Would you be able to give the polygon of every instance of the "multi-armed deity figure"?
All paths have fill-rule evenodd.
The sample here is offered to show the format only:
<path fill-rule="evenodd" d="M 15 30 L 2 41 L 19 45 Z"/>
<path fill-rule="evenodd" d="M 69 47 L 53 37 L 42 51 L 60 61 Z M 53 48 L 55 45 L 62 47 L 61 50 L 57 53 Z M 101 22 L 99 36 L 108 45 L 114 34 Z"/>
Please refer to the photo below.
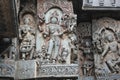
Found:
<path fill-rule="evenodd" d="M 31 25 L 32 21 L 31 15 L 27 14 L 29 15 L 25 15 L 23 19 L 23 25 L 20 26 L 20 28 L 19 37 L 21 41 L 20 42 L 20 51 L 22 55 L 22 59 L 32 59 L 34 50 L 35 42 L 35 38 L 34 34 L 35 36 L 34 27 Z"/>

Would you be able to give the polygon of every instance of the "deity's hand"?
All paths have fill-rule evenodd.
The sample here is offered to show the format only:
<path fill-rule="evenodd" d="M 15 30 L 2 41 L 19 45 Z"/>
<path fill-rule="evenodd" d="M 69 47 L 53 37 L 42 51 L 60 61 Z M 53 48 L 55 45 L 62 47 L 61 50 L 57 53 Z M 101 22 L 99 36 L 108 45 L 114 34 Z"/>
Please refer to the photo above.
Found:
<path fill-rule="evenodd" d="M 102 55 L 100 58 L 100 64 L 104 63 L 103 62 L 104 57 Z"/>
<path fill-rule="evenodd" d="M 103 58 L 105 57 L 101 56 L 101 60 L 105 59 Z"/>
<path fill-rule="evenodd" d="M 19 34 L 19 39 L 23 39 L 21 34 Z"/>

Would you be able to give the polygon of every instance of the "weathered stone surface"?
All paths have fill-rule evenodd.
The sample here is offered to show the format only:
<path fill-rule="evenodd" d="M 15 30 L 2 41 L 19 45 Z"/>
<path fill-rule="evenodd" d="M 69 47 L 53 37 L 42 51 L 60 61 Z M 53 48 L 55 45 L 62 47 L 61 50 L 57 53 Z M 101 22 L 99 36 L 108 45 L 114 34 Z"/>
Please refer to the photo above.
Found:
<path fill-rule="evenodd" d="M 36 69 L 37 65 L 36 67 L 36 61 L 34 60 L 26 60 L 28 61 L 20 60 L 22 61 L 17 61 L 16 64 L 16 70 L 15 75 L 15 79 L 24 79 L 35 78 L 36 76 Z"/>
<path fill-rule="evenodd" d="M 78 65 L 74 64 L 68 65 L 61 65 L 57 64 L 59 65 L 42 65 L 38 68 L 37 73 L 37 77 L 78 77 Z"/>
<path fill-rule="evenodd" d="M 94 58 L 95 70 L 95 74 L 97 78 L 107 78 L 111 77 L 116 74 L 116 75 L 120 74 L 120 64 L 119 66 L 120 62 L 120 44 L 119 40 L 120 36 L 119 37 L 120 30 L 119 21 L 109 18 L 102 18 L 98 20 L 96 20 L 94 21 L 93 26 L 92 32 L 93 34 L 93 39 L 94 49 L 95 47 L 94 52 Z"/>
<path fill-rule="evenodd" d="M 82 9 L 87 10 L 119 10 L 120 8 L 120 2 L 119 4 L 120 1 L 118 0 L 83 0 L 83 4 Z"/>
<path fill-rule="evenodd" d="M 3 60 L 1 61 L 0 62 L 0 77 L 14 77 L 15 75 L 15 61 L 11 60 Z"/>

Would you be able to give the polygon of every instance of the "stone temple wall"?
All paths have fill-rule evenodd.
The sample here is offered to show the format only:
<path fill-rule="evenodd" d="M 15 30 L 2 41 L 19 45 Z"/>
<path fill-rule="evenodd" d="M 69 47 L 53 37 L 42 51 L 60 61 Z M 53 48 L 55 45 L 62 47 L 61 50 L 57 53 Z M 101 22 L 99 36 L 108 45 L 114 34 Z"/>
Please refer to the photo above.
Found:
<path fill-rule="evenodd" d="M 10 47 L 0 55 L 0 79 L 3 78 L 10 80 L 13 79 L 17 80 L 20 79 L 24 80 L 25 79 L 35 79 L 48 80 L 46 79 L 55 80 L 109 80 L 119 80 L 120 78 L 120 38 L 119 33 L 120 35 L 120 21 L 118 18 L 117 20 L 109 17 L 103 17 L 95 18 L 95 14 L 91 19 L 91 21 L 86 21 L 78 23 L 76 23 L 77 17 L 73 12 L 73 8 L 72 1 L 64 0 L 35 0 L 25 0 L 21 0 L 20 2 L 16 0 L 16 2 L 19 7 L 17 7 L 18 19 L 19 19 L 18 36 L 16 37 L 11 39 L 11 43 Z M 56 79 L 51 79 L 51 78 L 55 78 Z"/>

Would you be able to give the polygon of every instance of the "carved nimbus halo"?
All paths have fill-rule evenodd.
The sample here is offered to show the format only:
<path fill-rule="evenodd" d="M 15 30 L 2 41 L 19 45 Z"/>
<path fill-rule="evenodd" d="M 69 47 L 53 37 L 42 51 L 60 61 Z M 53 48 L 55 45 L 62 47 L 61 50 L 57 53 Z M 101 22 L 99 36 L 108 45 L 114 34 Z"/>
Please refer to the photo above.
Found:
<path fill-rule="evenodd" d="M 29 17 L 32 21 L 32 23 L 35 23 L 35 19 L 36 15 L 34 7 L 33 6 L 33 10 L 29 10 L 29 6 L 31 5 L 27 6 L 26 6 L 20 11 L 19 16 L 20 25 L 23 25 L 24 24 L 23 20 L 24 21 L 23 19 L 27 17 Z"/>
<path fill-rule="evenodd" d="M 111 18 L 106 17 L 102 18 L 96 21 L 96 24 L 97 26 L 96 27 L 99 28 L 94 32 L 94 34 L 93 34 L 93 40 L 97 39 L 95 37 L 104 38 L 106 36 L 104 34 L 108 32 L 114 34 L 114 36 L 116 36 L 116 33 L 115 33 L 118 30 L 118 24 L 117 24 L 117 21 Z M 107 32 L 106 31 L 107 31 Z"/>
<path fill-rule="evenodd" d="M 113 19 L 108 17 L 103 17 L 105 18 L 102 18 L 96 21 L 98 22 L 96 22 L 97 24 L 98 29 L 107 28 L 112 29 L 114 32 L 115 30 L 116 29 L 118 25 L 117 26 L 117 21 Z"/>
<path fill-rule="evenodd" d="M 57 7 L 53 7 L 51 8 L 45 12 L 44 17 L 45 17 L 45 21 L 46 23 L 50 23 L 52 18 L 56 18 L 58 23 L 58 25 L 61 21 L 62 15 L 63 17 L 63 12 L 61 8 Z"/>
<path fill-rule="evenodd" d="M 26 13 L 22 15 L 20 19 L 20 25 L 24 25 L 25 24 L 25 20 L 26 18 L 29 22 L 26 24 L 33 26 L 35 26 L 35 22 L 33 14 L 30 13 Z"/>

